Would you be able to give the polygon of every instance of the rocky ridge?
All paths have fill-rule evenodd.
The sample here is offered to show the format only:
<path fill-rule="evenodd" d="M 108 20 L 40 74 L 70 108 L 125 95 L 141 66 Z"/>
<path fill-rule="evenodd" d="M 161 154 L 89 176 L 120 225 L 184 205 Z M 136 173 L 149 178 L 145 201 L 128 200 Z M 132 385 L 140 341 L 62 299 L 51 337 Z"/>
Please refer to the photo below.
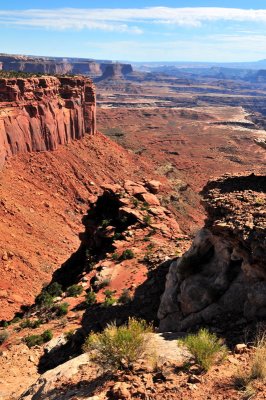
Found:
<path fill-rule="evenodd" d="M 65 144 L 74 139 L 79 139 L 86 134 L 94 134 L 96 130 L 96 110 L 95 89 L 90 79 L 82 77 L 62 77 L 45 76 L 41 77 L 17 78 L 0 78 L 0 169 L 4 165 L 6 158 L 15 154 L 28 152 L 52 150 L 57 149 L 59 144 Z"/>
<path fill-rule="evenodd" d="M 265 211 L 266 199 L 266 177 L 252 174 L 248 176 L 226 176 L 220 179 L 208 183 L 203 190 L 205 207 L 209 215 L 204 228 L 199 231 L 190 249 L 180 258 L 172 262 L 167 277 L 165 291 L 162 298 L 158 314 L 162 331 L 181 331 L 204 325 L 220 326 L 221 332 L 230 330 L 230 322 L 233 327 L 236 322 L 244 327 L 248 321 L 256 321 L 266 319 L 266 272 L 265 268 L 266 252 L 266 215 Z"/>

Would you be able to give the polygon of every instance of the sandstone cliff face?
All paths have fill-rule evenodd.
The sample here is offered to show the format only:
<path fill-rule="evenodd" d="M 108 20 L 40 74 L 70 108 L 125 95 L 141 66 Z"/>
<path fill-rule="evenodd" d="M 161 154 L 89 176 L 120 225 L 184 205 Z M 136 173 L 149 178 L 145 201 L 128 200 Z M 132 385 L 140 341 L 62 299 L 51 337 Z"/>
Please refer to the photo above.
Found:
<path fill-rule="evenodd" d="M 69 58 L 63 58 L 57 57 L 53 58 L 13 55 L 0 55 L 0 70 L 11 71 L 18 71 L 30 73 L 57 74 L 78 74 L 87 75 L 92 78 L 99 77 L 115 77 L 120 78 L 133 71 L 132 66 L 129 64 L 114 63 L 105 61 L 97 61 L 89 59 Z"/>
<path fill-rule="evenodd" d="M 219 320 L 225 322 L 229 320 L 236 322 L 240 318 L 242 322 L 262 319 L 266 318 L 266 177 L 251 175 L 244 177 L 226 177 L 217 181 L 210 182 L 204 189 L 204 203 L 209 216 L 203 229 L 199 231 L 190 249 L 180 258 L 172 262 L 167 278 L 165 291 L 162 297 L 158 314 L 162 331 L 181 331 L 203 324 L 216 324 Z"/>
<path fill-rule="evenodd" d="M 82 77 L 58 77 L 47 76 L 43 77 L 34 77 L 25 79 L 19 78 L 12 78 L 0 79 L 0 168 L 2 167 L 7 157 L 19 153 L 39 151 L 54 150 L 61 144 L 69 143 L 73 139 L 78 139 L 82 137 L 87 133 L 94 134 L 96 130 L 96 115 L 95 92 L 94 87 L 91 81 Z"/>

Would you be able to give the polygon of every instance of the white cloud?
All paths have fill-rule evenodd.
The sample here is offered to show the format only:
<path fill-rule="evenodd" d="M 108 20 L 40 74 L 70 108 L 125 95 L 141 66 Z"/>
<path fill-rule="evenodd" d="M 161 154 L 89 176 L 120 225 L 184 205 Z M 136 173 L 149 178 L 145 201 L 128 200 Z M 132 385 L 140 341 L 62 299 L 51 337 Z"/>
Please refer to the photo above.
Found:
<path fill-rule="evenodd" d="M 128 9 L 124 8 L 110 9 L 83 9 L 73 8 L 51 9 L 7 10 L 0 10 L 0 24 L 10 26 L 42 27 L 52 29 L 96 29 L 108 31 L 128 32 L 138 34 L 143 32 L 138 26 L 131 26 L 131 24 L 151 23 L 170 24 L 181 26 L 198 27 L 207 22 L 226 21 L 262 23 L 266 23 L 266 9 L 256 10 L 252 10 L 233 8 L 201 7 L 188 8 L 150 7 L 151 8 Z"/>

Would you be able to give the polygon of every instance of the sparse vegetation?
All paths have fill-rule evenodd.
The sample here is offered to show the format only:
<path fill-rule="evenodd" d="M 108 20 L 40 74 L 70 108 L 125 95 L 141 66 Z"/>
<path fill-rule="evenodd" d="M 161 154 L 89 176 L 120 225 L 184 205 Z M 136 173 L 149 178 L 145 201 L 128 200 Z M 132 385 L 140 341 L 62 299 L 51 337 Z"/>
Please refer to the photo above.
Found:
<path fill-rule="evenodd" d="M 37 296 L 35 301 L 37 305 L 39 305 L 41 307 L 50 307 L 53 303 L 53 296 L 44 289 L 43 289 L 41 293 Z"/>
<path fill-rule="evenodd" d="M 118 303 L 123 304 L 128 304 L 132 299 L 130 295 L 129 289 L 123 289 L 123 290 L 119 298 L 118 299 Z"/>
<path fill-rule="evenodd" d="M 115 305 L 116 300 L 113 296 L 114 292 L 115 291 L 107 290 L 103 293 L 105 294 L 105 299 L 101 306 L 106 308 L 112 306 L 114 303 Z"/>
<path fill-rule="evenodd" d="M 57 317 L 61 317 L 67 314 L 68 312 L 68 310 L 69 304 L 65 302 L 54 306 L 53 309 L 53 310 L 55 313 Z"/>
<path fill-rule="evenodd" d="M 20 326 L 21 329 L 27 328 L 34 329 L 38 328 L 41 324 L 43 322 L 39 319 L 35 320 L 26 319 L 22 321 L 19 326 Z"/>
<path fill-rule="evenodd" d="M 83 287 L 80 285 L 75 284 L 67 288 L 66 293 L 68 297 L 78 297 L 83 291 Z"/>
<path fill-rule="evenodd" d="M 125 249 L 127 250 L 124 250 L 120 257 L 121 260 L 133 259 L 135 256 L 134 252 L 130 249 Z"/>
<path fill-rule="evenodd" d="M 27 346 L 30 348 L 34 346 L 41 345 L 49 341 L 53 338 L 53 335 L 51 330 L 46 330 L 40 335 L 33 335 L 27 336 L 24 340 Z"/>
<path fill-rule="evenodd" d="M 85 302 L 87 306 L 89 306 L 95 304 L 97 301 L 96 295 L 94 291 L 90 290 L 92 291 L 87 292 L 86 296 L 85 297 Z"/>
<path fill-rule="evenodd" d="M 146 214 L 143 218 L 143 220 L 146 225 L 150 225 L 151 223 L 151 216 L 148 214 Z"/>
<path fill-rule="evenodd" d="M 109 285 L 110 283 L 110 278 L 106 278 L 104 279 L 97 285 L 99 289 L 101 289 Z"/>
<path fill-rule="evenodd" d="M 146 349 L 147 342 L 147 338 L 146 334 L 152 331 L 152 327 L 142 320 L 138 320 L 133 318 L 130 318 L 127 324 L 118 327 L 113 323 L 109 324 L 102 333 L 93 333 L 89 335 L 84 345 L 84 351 L 92 352 L 92 360 L 99 365 L 105 370 L 123 369 L 128 368 L 136 361 L 143 356 Z"/>
<path fill-rule="evenodd" d="M 251 369 L 251 379 L 257 379 L 266 380 L 266 332 L 262 332 L 264 333 L 259 333 L 255 343 L 256 349 L 254 354 L 252 358 Z"/>
<path fill-rule="evenodd" d="M 57 297 L 61 296 L 63 292 L 62 287 L 58 282 L 54 282 L 47 287 L 46 286 L 46 291 L 53 297 Z"/>
<path fill-rule="evenodd" d="M 186 346 L 191 353 L 194 357 L 197 364 L 199 364 L 206 372 L 215 362 L 220 361 L 224 358 L 227 352 L 227 349 L 225 345 L 223 345 L 216 335 L 211 333 L 206 329 L 200 329 L 198 333 L 194 334 L 190 334 L 185 338 L 179 341 L 181 343 Z"/>
<path fill-rule="evenodd" d="M 117 253 L 113 253 L 111 258 L 113 259 L 111 260 L 117 261 L 119 258 L 119 254 Z"/>

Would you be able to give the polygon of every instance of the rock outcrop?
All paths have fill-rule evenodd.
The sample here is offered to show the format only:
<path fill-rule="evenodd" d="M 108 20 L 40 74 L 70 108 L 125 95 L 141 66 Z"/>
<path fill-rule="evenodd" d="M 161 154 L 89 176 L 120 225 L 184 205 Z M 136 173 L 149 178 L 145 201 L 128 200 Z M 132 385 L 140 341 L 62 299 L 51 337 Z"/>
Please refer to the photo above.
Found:
<path fill-rule="evenodd" d="M 205 324 L 214 325 L 218 322 L 225 324 L 230 320 L 235 322 L 240 321 L 244 322 L 265 319 L 266 313 L 266 177 L 253 175 L 238 177 L 227 176 L 216 181 L 209 182 L 203 190 L 204 202 L 208 215 L 204 228 L 199 231 L 190 249 L 180 258 L 172 262 L 167 277 L 165 291 L 162 297 L 158 313 L 161 331 L 181 331 Z"/>
<path fill-rule="evenodd" d="M 96 113 L 95 90 L 91 80 L 83 77 L 62 77 L 45 76 L 41 77 L 35 77 L 21 78 L 17 77 L 0 79 L 0 168 L 2 167 L 7 157 L 19 153 L 50 150 L 55 150 L 59 144 L 69 143 L 73 139 L 78 139 L 82 137 L 87 133 L 93 135 L 96 131 Z"/>

